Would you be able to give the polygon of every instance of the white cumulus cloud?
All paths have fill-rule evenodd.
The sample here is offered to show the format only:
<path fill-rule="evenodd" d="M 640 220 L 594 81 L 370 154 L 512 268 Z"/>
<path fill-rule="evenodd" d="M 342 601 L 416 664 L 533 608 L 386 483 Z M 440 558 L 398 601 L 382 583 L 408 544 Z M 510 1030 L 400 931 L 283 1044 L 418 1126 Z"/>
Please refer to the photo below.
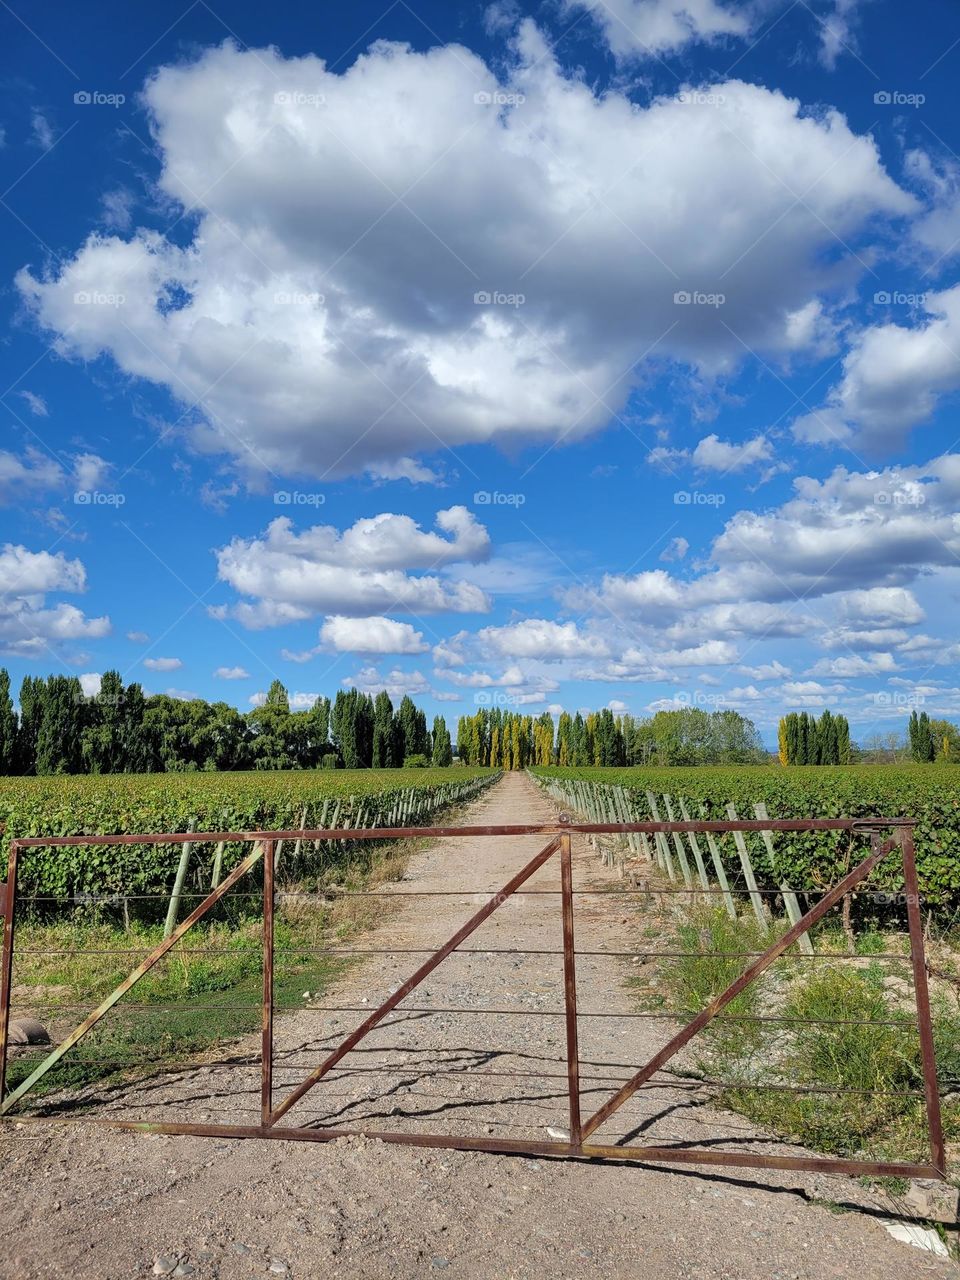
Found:
<path fill-rule="evenodd" d="M 158 186 L 186 215 L 194 237 L 178 243 L 151 230 L 93 236 L 48 273 L 22 269 L 17 286 L 61 354 L 88 361 L 107 354 L 125 374 L 157 384 L 206 415 L 191 437 L 200 450 L 225 452 L 247 473 L 371 474 L 431 480 L 414 455 L 483 442 L 574 440 L 607 423 L 645 373 L 643 351 L 717 375 L 737 367 L 747 348 L 773 356 L 819 346 L 818 324 L 801 322 L 845 276 L 829 259 L 838 238 L 861 248 L 876 220 L 908 214 L 917 203 L 885 174 L 873 139 L 855 134 L 837 110 L 809 110 L 780 92 L 734 79 L 707 87 L 717 101 L 705 108 L 668 96 L 640 106 L 615 89 L 598 94 L 583 77 L 563 73 L 533 22 L 524 21 L 502 80 L 469 50 L 452 45 L 420 51 L 380 41 L 341 73 L 314 56 L 284 58 L 276 49 L 241 50 L 230 44 L 156 71 L 143 95 L 162 165 Z M 693 30 L 704 38 L 744 29 L 739 7 L 700 0 L 626 4 L 660 48 Z M 724 308 L 675 305 L 678 288 L 725 293 Z M 499 111 L 487 104 L 494 93 L 514 94 L 517 106 Z"/>

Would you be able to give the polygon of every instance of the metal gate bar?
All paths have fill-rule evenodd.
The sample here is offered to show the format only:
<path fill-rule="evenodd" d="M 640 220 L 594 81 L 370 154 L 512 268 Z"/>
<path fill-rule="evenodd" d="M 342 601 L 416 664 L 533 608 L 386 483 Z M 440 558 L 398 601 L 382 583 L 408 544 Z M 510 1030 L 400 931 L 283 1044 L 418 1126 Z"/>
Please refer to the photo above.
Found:
<path fill-rule="evenodd" d="M 260 832 L 198 832 L 26 838 L 11 840 L 7 882 L 0 885 L 3 943 L 0 958 L 0 1116 L 5 1118 L 16 1103 L 263 857 L 263 966 L 260 1125 L 229 1125 L 96 1119 L 92 1122 L 132 1131 L 202 1136 L 327 1141 L 359 1132 L 386 1141 L 424 1147 L 623 1160 L 933 1178 L 945 1177 L 945 1155 L 911 820 L 899 818 L 747 820 L 615 823 L 573 823 L 561 816 L 556 824 L 464 827 L 341 829 L 300 829 Z M 585 1141 L 640 1088 L 647 1086 L 669 1060 L 844 896 L 858 885 L 896 848 L 902 856 L 931 1162 L 857 1160 L 810 1156 L 775 1156 L 687 1147 L 614 1145 Z M 574 897 L 603 891 L 573 890 L 570 833 L 593 834 L 810 831 L 819 829 L 871 835 L 877 847 L 772 946 L 762 953 L 742 953 L 755 962 L 647 1062 L 586 1122 L 581 1122 L 578 1017 L 593 1016 L 577 1010 L 574 933 Z M 564 1008 L 570 1141 L 541 1142 L 439 1134 L 395 1133 L 350 1128 L 318 1129 L 277 1125 L 277 1121 L 505 901 L 515 893 L 557 894 L 557 890 L 523 890 L 521 885 L 560 851 Z M 399 989 L 339 1044 L 278 1106 L 274 1107 L 274 999 L 275 847 L 280 839 L 355 841 L 452 836 L 487 837 L 539 834 L 555 837 L 441 947 Z M 14 952 L 17 867 L 20 850 L 37 847 L 205 843 L 219 841 L 254 842 L 255 847 L 214 892 L 206 896 L 169 938 L 159 946 L 14 1090 L 7 1094 L 5 1085 Z M 878 833 L 886 828 L 892 835 L 880 846 Z M 464 896 L 470 891 L 445 891 L 444 896 Z M 421 896 L 412 892 L 379 896 Z"/>

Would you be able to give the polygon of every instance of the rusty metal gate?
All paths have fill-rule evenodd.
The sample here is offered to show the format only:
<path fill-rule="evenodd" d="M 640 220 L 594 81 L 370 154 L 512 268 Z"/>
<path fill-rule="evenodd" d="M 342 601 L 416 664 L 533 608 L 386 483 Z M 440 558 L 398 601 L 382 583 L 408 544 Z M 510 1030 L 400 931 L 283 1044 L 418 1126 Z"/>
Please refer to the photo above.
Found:
<path fill-rule="evenodd" d="M 944 1178 L 946 1164 L 911 819 L 898 818 L 606 823 L 577 823 L 562 814 L 555 824 L 472 827 L 164 833 L 21 839 L 11 840 L 7 881 L 0 889 L 4 925 L 0 977 L 0 1118 L 22 1120 L 21 1101 L 230 890 L 262 863 L 262 1020 L 259 1123 L 250 1125 L 106 1119 L 96 1121 L 129 1130 L 210 1137 L 324 1141 L 358 1133 L 389 1142 L 490 1152 L 619 1160 L 931 1178 Z M 909 955 L 923 1075 L 923 1096 L 930 1155 L 924 1162 L 830 1158 L 810 1155 L 763 1154 L 701 1146 L 637 1145 L 596 1141 L 593 1136 L 637 1091 L 659 1077 L 670 1060 L 847 895 L 866 885 L 882 860 L 900 857 L 910 945 Z M 597 1014 L 578 1014 L 575 931 L 579 895 L 612 890 L 573 889 L 571 833 L 591 835 L 835 831 L 870 840 L 869 853 L 768 948 L 757 954 L 739 976 L 641 1065 L 591 1114 L 583 1114 L 580 1078 L 579 1021 Z M 568 1133 L 555 1140 L 533 1141 L 437 1132 L 393 1132 L 351 1127 L 303 1127 L 284 1122 L 297 1104 L 428 977 L 535 874 L 553 860 L 559 861 L 560 889 L 547 891 L 559 897 L 562 949 L 550 953 L 562 958 Z M 275 853 L 280 840 L 379 841 L 429 837 L 468 837 L 480 840 L 533 835 L 548 836 L 548 843 L 496 892 L 483 891 L 486 902 L 288 1092 L 278 1098 L 274 1082 L 274 1015 Z M 12 1090 L 6 1087 L 16 929 L 18 859 L 30 848 L 201 843 L 222 841 L 251 843 L 253 849 L 125 979 Z M 701 895 L 720 890 L 665 888 L 661 892 Z M 636 891 L 621 885 L 612 892 L 625 894 Z"/>

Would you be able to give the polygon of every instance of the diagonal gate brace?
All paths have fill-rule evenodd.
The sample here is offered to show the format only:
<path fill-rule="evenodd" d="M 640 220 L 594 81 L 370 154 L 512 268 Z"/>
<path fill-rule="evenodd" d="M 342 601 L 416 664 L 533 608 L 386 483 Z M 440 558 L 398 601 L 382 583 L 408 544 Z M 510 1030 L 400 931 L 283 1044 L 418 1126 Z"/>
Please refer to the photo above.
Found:
<path fill-rule="evenodd" d="M 611 1117 L 641 1087 L 719 1013 L 849 892 L 872 872 L 876 866 L 898 846 L 898 838 L 892 838 L 882 845 L 823 896 L 819 902 L 745 970 L 734 982 L 718 995 L 631 1078 L 591 1117 L 583 1122 L 582 1133 L 585 1140 Z"/>
<path fill-rule="evenodd" d="M 217 889 L 210 893 L 180 925 L 135 969 L 123 981 L 113 992 L 50 1053 L 20 1085 L 0 1101 L 0 1115 L 7 1113 L 18 1100 L 24 1095 L 115 1006 L 118 1002 L 188 931 L 216 903 L 255 865 L 262 855 L 263 846 L 259 844 L 230 874 Z"/>
<path fill-rule="evenodd" d="M 274 1109 L 269 1119 L 271 1126 L 279 1120 L 408 995 L 444 960 L 508 899 L 518 888 L 538 870 L 561 848 L 562 837 L 557 837 L 532 859 L 479 910 L 437 951 L 422 965 L 321 1063 Z"/>

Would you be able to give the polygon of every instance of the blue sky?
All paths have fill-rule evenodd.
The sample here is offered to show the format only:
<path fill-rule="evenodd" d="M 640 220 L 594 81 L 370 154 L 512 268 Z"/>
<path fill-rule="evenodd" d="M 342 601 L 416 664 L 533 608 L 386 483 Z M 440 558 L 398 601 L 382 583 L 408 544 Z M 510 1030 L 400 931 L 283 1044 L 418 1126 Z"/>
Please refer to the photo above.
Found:
<path fill-rule="evenodd" d="M 948 1 L 559 0 L 537 4 L 322 4 L 311 8 L 195 4 L 2 6 L 6 70 L 0 86 L 0 402 L 0 648 L 12 675 L 74 672 L 91 688 L 109 666 L 147 687 L 226 699 L 246 710 L 277 676 L 302 703 L 348 684 L 412 695 L 449 718 L 491 704 L 555 710 L 606 706 L 640 715 L 662 706 L 734 707 L 754 717 L 769 743 L 784 710 L 829 707 L 849 714 L 855 739 L 900 728 L 912 707 L 960 716 L 957 633 L 960 539 L 960 138 L 955 124 L 960 12 Z"/>

